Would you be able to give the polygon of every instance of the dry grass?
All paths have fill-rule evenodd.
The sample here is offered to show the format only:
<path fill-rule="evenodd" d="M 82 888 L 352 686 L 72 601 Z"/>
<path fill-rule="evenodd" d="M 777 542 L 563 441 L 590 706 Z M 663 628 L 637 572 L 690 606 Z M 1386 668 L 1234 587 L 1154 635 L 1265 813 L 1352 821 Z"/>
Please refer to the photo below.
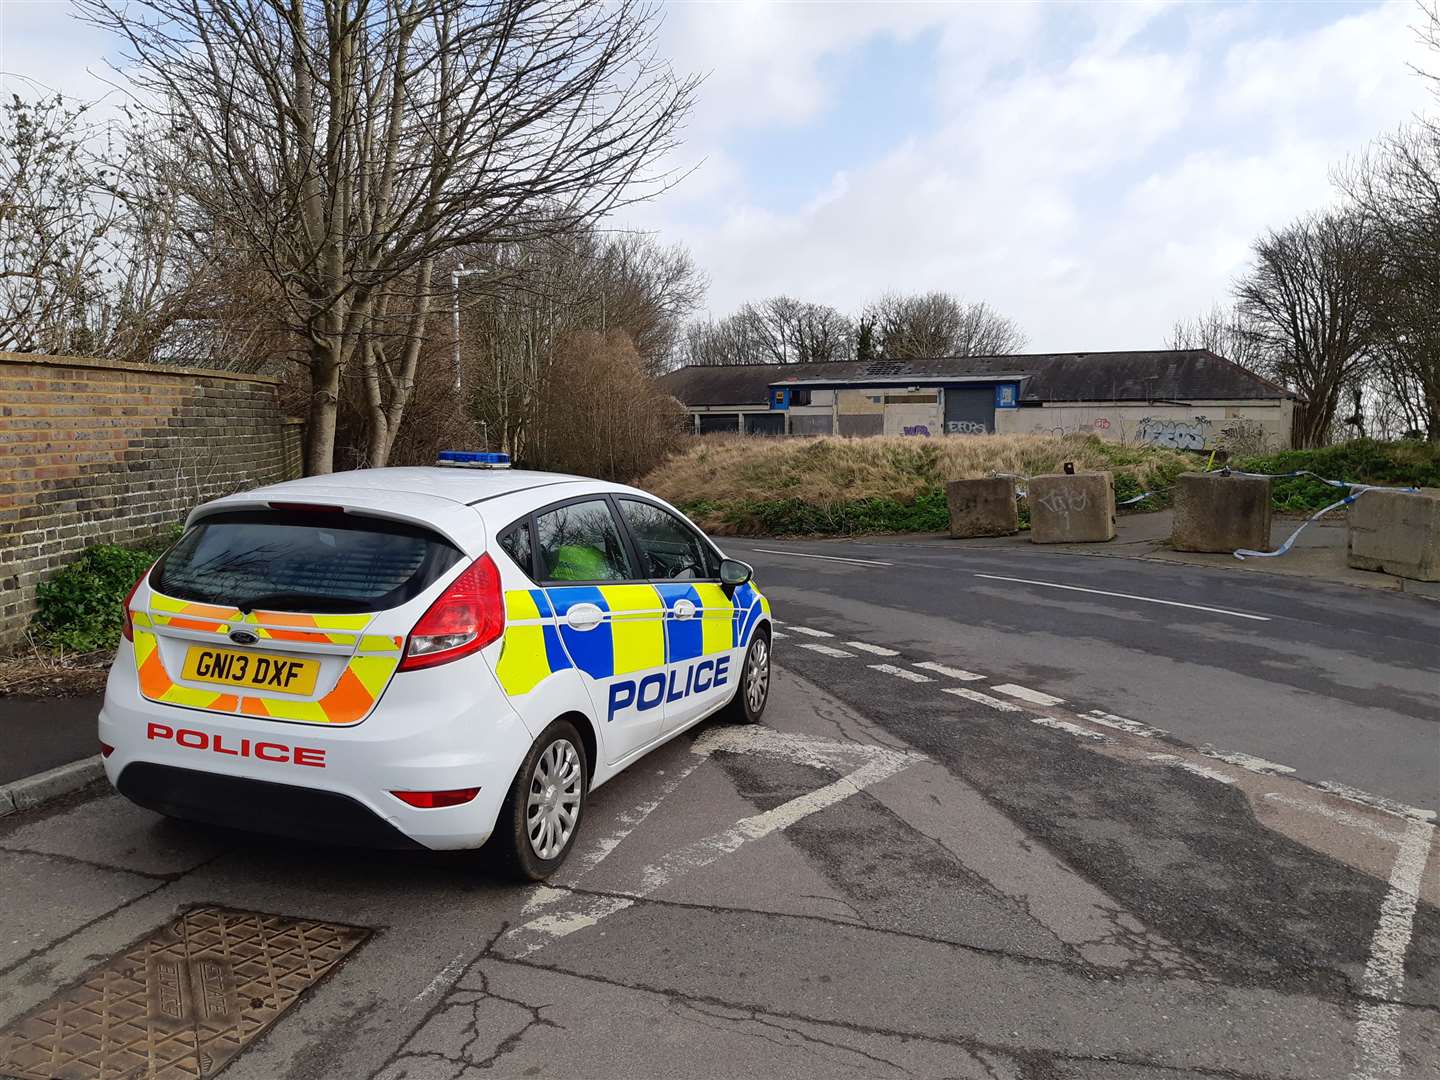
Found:
<path fill-rule="evenodd" d="M 1059 471 L 1068 460 L 1081 471 L 1108 469 L 1119 475 L 1131 475 L 1142 487 L 1194 465 L 1194 459 L 1177 452 L 1155 448 L 1129 449 L 1103 443 L 1095 436 L 994 435 L 933 438 L 883 437 L 857 438 L 830 437 L 797 439 L 710 436 L 696 439 L 643 478 L 639 485 L 676 504 L 759 502 L 791 498 L 822 506 L 880 496 L 906 504 L 951 480 L 985 477 L 997 472 L 1030 475 Z"/>
<path fill-rule="evenodd" d="M 43 650 L 32 642 L 28 647 L 7 656 L 0 657 L 0 698 L 8 696 L 46 698 L 77 697 L 102 694 L 114 654 L 110 649 L 80 654 Z"/>

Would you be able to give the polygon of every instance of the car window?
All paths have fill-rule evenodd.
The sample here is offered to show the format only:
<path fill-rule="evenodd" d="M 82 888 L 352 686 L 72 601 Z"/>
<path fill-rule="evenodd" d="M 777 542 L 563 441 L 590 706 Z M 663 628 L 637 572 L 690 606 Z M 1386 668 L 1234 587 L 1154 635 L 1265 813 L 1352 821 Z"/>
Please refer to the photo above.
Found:
<path fill-rule="evenodd" d="M 526 521 L 517 524 L 504 532 L 499 539 L 500 546 L 527 575 L 533 572 L 531 557 L 532 550 L 530 524 Z"/>
<path fill-rule="evenodd" d="M 420 593 L 461 558 L 461 553 L 441 537 L 417 526 L 351 513 L 255 510 L 212 515 L 191 528 L 161 561 L 152 580 L 161 593 L 184 600 L 271 610 L 313 612 L 363 612 L 395 607 Z"/>
<path fill-rule="evenodd" d="M 623 498 L 618 500 L 622 514 L 635 540 L 642 563 L 642 576 L 648 579 L 669 579 L 686 580 L 718 578 L 718 559 L 711 548 L 693 528 L 676 515 L 658 506 L 637 500 Z"/>
<path fill-rule="evenodd" d="M 615 581 L 635 578 L 608 503 L 602 498 L 568 504 L 537 516 L 536 547 L 538 551 L 541 579 L 548 581 Z"/>

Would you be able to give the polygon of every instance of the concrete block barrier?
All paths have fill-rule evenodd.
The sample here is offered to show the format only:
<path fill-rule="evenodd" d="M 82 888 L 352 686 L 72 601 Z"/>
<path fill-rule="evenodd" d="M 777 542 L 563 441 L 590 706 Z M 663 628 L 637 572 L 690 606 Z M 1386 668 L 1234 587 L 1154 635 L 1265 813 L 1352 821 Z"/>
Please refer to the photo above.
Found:
<path fill-rule="evenodd" d="M 1429 488 L 1417 493 L 1386 491 L 1368 491 L 1361 493 L 1350 507 L 1347 517 L 1347 563 L 1352 567 L 1420 581 L 1440 581 L 1440 489 Z"/>
<path fill-rule="evenodd" d="M 1101 542 L 1113 539 L 1116 535 L 1113 479 L 1109 472 L 1073 474 L 1050 474 L 1032 477 L 1029 482 L 1029 501 L 1031 520 L 1031 541 L 1037 543 Z"/>
<path fill-rule="evenodd" d="M 946 490 L 949 513 L 949 537 L 954 538 L 966 538 L 1013 535 L 1019 530 L 1018 510 L 1012 481 L 1004 478 L 989 478 L 947 482 Z"/>
<path fill-rule="evenodd" d="M 1227 553 L 1237 550 L 1269 551 L 1272 520 L 1271 478 L 1194 472 L 1179 475 L 1174 486 L 1174 519 L 1171 541 L 1177 551 Z"/>

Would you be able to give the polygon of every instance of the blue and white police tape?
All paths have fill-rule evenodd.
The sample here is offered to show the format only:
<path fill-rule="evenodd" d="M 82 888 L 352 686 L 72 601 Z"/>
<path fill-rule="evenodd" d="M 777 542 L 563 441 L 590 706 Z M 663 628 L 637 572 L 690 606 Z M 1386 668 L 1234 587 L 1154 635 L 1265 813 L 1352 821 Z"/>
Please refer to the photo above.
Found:
<path fill-rule="evenodd" d="M 1329 486 L 1349 489 L 1345 497 L 1321 509 L 1310 516 L 1274 551 L 1264 552 L 1247 549 L 1237 549 L 1232 553 L 1237 560 L 1255 557 L 1276 557 L 1286 554 L 1306 527 L 1329 512 L 1354 503 L 1358 497 L 1369 491 L 1396 491 L 1406 493 L 1418 493 L 1420 489 L 1416 487 L 1399 487 L 1363 484 L 1327 479 L 1307 470 L 1302 470 L 1281 474 L 1264 474 L 1243 472 L 1226 469 L 1226 474 L 1250 477 L 1289 478 L 1301 476 L 1309 476 Z"/>
<path fill-rule="evenodd" d="M 1135 504 L 1151 497 L 1157 493 L 1147 491 L 1132 497 L 1116 503 L 1116 507 L 1121 507 Z"/>

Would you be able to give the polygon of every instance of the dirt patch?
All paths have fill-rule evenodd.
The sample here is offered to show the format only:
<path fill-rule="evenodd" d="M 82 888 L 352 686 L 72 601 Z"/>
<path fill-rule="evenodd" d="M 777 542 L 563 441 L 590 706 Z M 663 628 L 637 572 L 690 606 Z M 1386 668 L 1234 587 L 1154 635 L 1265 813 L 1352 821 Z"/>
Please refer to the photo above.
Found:
<path fill-rule="evenodd" d="M 0 697 L 39 698 L 63 698 L 93 696 L 102 693 L 114 655 L 111 649 L 82 654 L 56 654 L 33 648 L 28 651 L 0 657 Z"/>

